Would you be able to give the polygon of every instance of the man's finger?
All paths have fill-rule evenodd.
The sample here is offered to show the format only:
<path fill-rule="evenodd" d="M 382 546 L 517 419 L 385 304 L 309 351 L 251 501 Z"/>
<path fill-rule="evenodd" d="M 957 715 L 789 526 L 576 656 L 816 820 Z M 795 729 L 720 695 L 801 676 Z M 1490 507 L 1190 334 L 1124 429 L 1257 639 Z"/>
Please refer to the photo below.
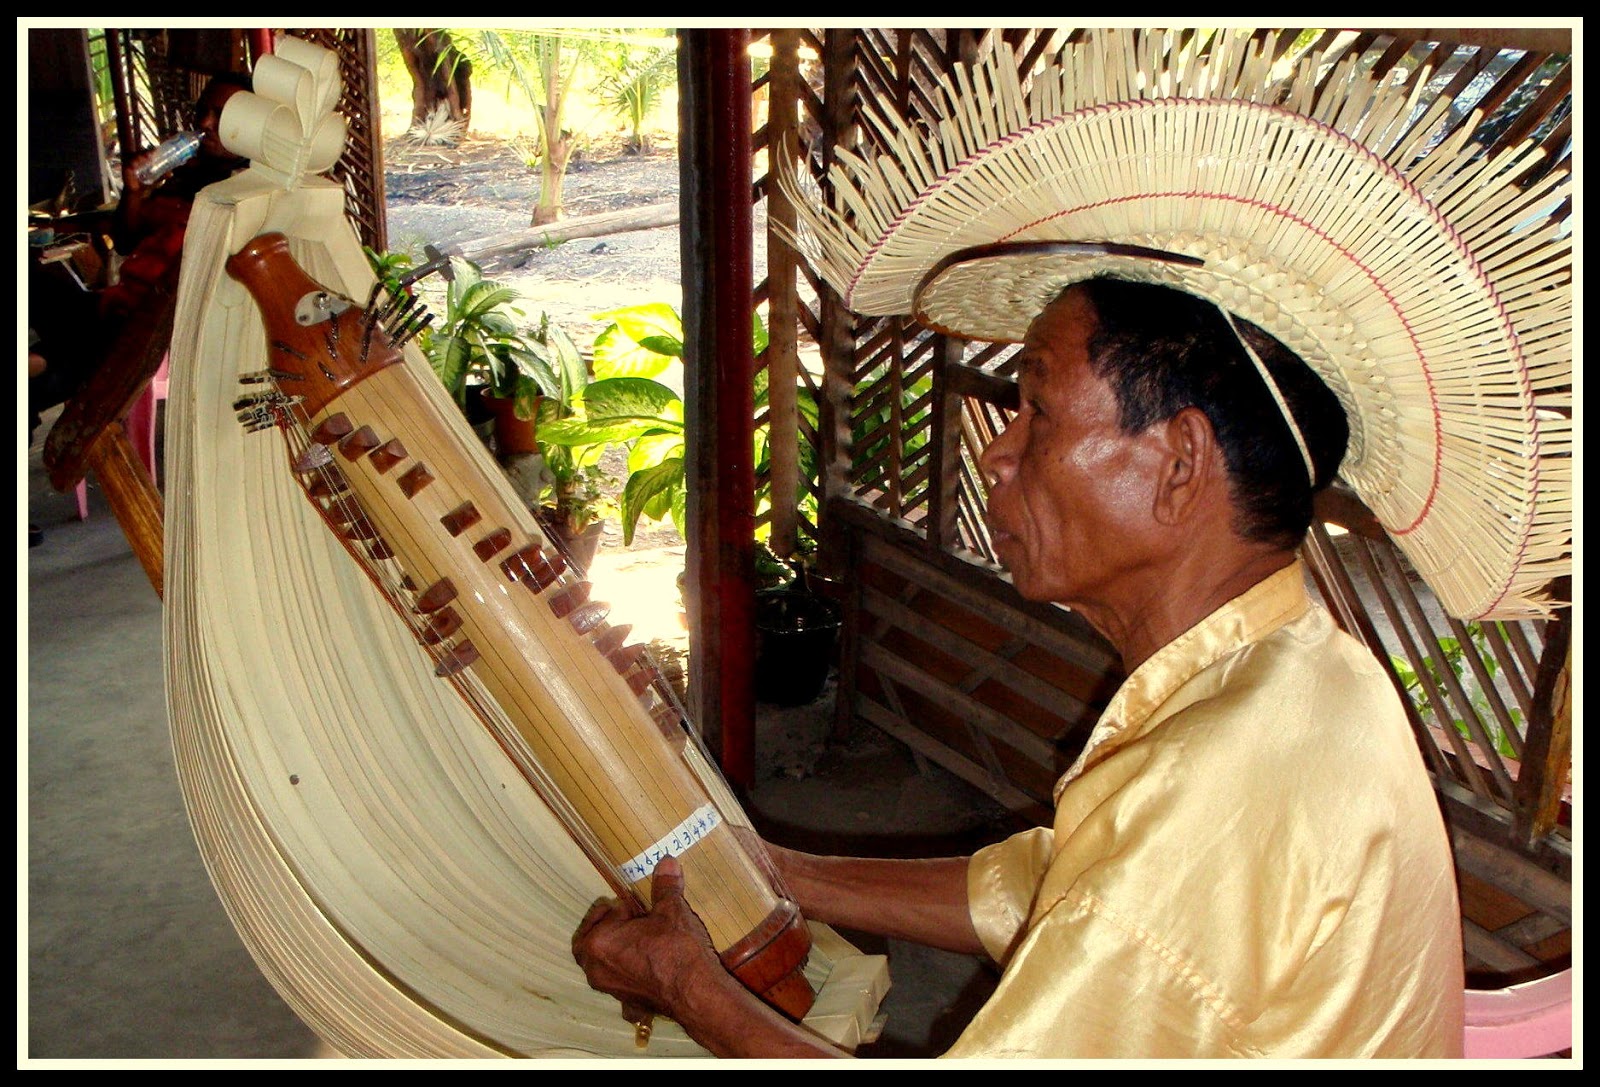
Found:
<path fill-rule="evenodd" d="M 684 882 L 682 868 L 677 858 L 668 855 L 655 866 L 651 888 L 651 903 L 658 903 L 666 896 L 682 896 Z"/>
<path fill-rule="evenodd" d="M 574 934 L 573 940 L 575 944 L 597 925 L 613 913 L 617 904 L 613 899 L 601 898 L 591 905 Z"/>

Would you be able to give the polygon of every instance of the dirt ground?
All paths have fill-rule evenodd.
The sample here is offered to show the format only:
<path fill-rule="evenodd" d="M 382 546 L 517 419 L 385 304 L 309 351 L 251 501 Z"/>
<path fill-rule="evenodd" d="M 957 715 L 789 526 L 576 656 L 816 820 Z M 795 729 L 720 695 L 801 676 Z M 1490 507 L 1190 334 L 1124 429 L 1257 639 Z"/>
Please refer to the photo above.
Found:
<path fill-rule="evenodd" d="M 470 135 L 455 147 L 420 146 L 403 140 L 391 141 L 385 151 L 386 196 L 390 250 L 419 254 L 424 243 L 444 250 L 529 228 L 540 187 L 539 169 L 526 163 L 518 143 L 491 136 Z M 555 246 L 533 247 L 507 257 L 477 259 L 486 276 L 517 288 L 531 319 L 545 313 L 569 332 L 578 344 L 585 347 L 604 324 L 596 315 L 614 308 L 659 300 L 681 307 L 678 228 L 676 223 L 652 229 L 578 239 Z M 680 186 L 677 152 L 670 140 L 658 139 L 647 154 L 628 153 L 618 142 L 595 144 L 572 159 L 564 183 L 564 212 L 567 219 L 676 201 Z"/>

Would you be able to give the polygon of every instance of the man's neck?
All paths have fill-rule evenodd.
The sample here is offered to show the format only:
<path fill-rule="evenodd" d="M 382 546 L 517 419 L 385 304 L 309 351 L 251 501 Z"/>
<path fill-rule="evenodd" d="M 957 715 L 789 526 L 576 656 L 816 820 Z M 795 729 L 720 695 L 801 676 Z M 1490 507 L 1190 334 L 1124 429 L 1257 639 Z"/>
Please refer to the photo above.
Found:
<path fill-rule="evenodd" d="M 1145 592 L 1110 608 L 1082 609 L 1082 613 L 1118 650 L 1126 672 L 1130 672 L 1210 614 L 1295 561 L 1294 551 L 1243 544 L 1220 550 L 1193 548 L 1145 583 Z"/>

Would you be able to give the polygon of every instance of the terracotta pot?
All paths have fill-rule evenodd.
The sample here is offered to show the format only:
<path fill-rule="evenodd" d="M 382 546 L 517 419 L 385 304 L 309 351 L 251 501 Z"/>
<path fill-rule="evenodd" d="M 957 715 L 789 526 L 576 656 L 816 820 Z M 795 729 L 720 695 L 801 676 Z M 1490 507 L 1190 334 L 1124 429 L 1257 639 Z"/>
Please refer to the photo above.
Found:
<path fill-rule="evenodd" d="M 540 398 L 535 399 L 534 418 L 522 419 L 515 413 L 515 399 L 498 397 L 485 393 L 482 398 L 484 403 L 491 411 L 494 421 L 493 433 L 496 455 L 503 457 L 535 453 L 539 451 L 536 439 L 537 427 L 537 406 Z"/>
<path fill-rule="evenodd" d="M 594 521 L 575 533 L 568 529 L 564 520 L 549 506 L 541 508 L 540 523 L 557 542 L 570 561 L 586 573 L 591 567 L 602 542 L 604 527 L 604 521 Z"/>

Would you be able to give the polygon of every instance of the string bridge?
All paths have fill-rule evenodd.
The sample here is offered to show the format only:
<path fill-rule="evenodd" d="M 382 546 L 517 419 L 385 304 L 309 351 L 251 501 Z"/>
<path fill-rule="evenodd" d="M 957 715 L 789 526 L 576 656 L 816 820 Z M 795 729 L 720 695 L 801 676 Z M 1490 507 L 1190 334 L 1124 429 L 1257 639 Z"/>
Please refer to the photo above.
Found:
<path fill-rule="evenodd" d="M 237 421 L 250 433 L 272 428 L 279 425 L 286 418 L 288 412 L 302 403 L 304 398 L 298 395 L 287 394 L 275 388 L 269 391 L 248 393 L 237 398 L 232 405 Z M 241 378 L 241 384 L 253 384 L 248 379 L 256 375 L 246 375 Z"/>

